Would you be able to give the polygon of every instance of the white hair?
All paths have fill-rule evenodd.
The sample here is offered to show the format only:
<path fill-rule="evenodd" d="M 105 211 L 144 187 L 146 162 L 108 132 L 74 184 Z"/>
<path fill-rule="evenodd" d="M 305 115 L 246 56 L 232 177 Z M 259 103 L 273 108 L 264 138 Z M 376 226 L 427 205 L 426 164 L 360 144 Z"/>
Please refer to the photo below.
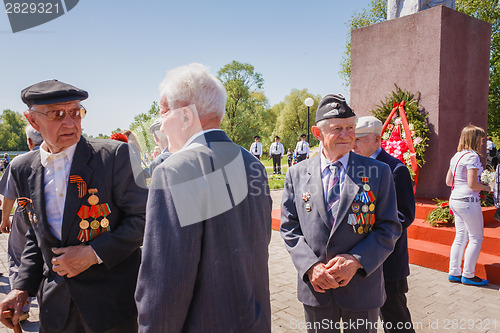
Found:
<path fill-rule="evenodd" d="M 222 83 L 216 77 L 211 74 L 206 66 L 198 63 L 191 63 L 168 71 L 163 81 L 160 85 L 160 94 L 161 98 L 166 97 L 170 108 L 174 109 L 194 104 L 198 113 L 200 118 L 215 116 L 220 117 L 221 122 L 224 116 L 227 97 L 226 91 Z"/>
<path fill-rule="evenodd" d="M 43 140 L 41 133 L 36 130 L 29 124 L 28 124 L 25 129 L 25 131 L 27 138 L 31 139 L 31 140 L 34 145 L 34 146 L 38 146 L 42 144 Z"/>

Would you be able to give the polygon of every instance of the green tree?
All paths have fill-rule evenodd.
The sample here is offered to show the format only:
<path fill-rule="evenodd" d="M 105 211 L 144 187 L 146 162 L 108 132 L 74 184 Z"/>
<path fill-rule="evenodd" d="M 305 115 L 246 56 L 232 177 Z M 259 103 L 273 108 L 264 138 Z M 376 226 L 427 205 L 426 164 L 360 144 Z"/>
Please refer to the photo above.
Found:
<path fill-rule="evenodd" d="M 492 29 L 490 59 L 489 103 L 488 114 L 488 121 L 489 133 L 495 136 L 500 136 L 500 7 L 499 0 L 456 0 L 456 10 L 492 24 Z M 350 66 L 351 36 L 351 30 L 363 27 L 386 20 L 386 14 L 387 0 L 371 0 L 369 8 L 354 14 L 348 22 L 349 32 L 347 36 L 345 55 L 342 60 L 340 74 L 345 80 L 344 84 L 349 87 L 351 70 Z"/>
<path fill-rule="evenodd" d="M 235 143 L 247 148 L 253 140 L 253 136 L 258 133 L 262 133 L 261 125 L 263 121 L 270 117 L 268 107 L 268 101 L 264 94 L 261 90 L 264 82 L 262 75 L 254 70 L 254 66 L 247 63 L 242 63 L 234 60 L 218 71 L 217 75 L 223 84 L 227 92 L 227 100 L 225 114 L 221 127 Z"/>
<path fill-rule="evenodd" d="M 158 116 L 159 114 L 159 107 L 157 102 L 153 102 L 152 106 L 147 112 L 139 114 L 134 117 L 134 120 L 130 126 L 130 130 L 136 133 L 140 145 L 142 150 L 151 153 L 154 148 L 155 144 L 154 139 L 152 135 L 149 131 L 149 127 Z"/>
<path fill-rule="evenodd" d="M 27 122 L 24 117 L 24 116 L 9 109 L 5 109 L 0 117 L 0 150 L 19 151 L 28 150 L 26 139 L 25 129 Z"/>
<path fill-rule="evenodd" d="M 307 134 L 307 108 L 304 104 L 305 99 L 309 97 L 313 98 L 314 102 L 313 106 L 310 109 L 310 126 L 314 125 L 317 107 L 321 99 L 321 95 L 312 95 L 305 89 L 300 90 L 292 89 L 291 93 L 285 97 L 284 101 L 274 106 L 273 111 L 278 115 L 274 132 L 271 137 L 274 141 L 274 135 L 280 136 L 282 145 L 283 144 L 285 149 L 290 148 L 294 150 L 297 142 L 300 138 L 300 134 Z M 318 139 L 317 141 L 310 131 L 310 145 L 313 146 L 318 144 Z"/>

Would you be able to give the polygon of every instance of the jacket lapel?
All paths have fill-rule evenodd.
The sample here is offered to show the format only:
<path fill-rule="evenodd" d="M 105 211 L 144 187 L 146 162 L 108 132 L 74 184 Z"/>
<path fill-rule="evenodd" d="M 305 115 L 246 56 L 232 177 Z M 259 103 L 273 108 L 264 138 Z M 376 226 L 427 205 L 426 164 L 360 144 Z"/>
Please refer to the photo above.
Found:
<path fill-rule="evenodd" d="M 350 153 L 348 167 L 346 168 L 345 177 L 340 198 L 337 215 L 334 226 L 333 226 L 330 237 L 336 230 L 343 221 L 356 196 L 359 191 L 360 187 L 356 182 L 355 169 L 356 164 L 357 166 L 356 158 L 355 154 Z"/>
<path fill-rule="evenodd" d="M 70 234 L 74 234 L 74 237 L 69 239 L 77 239 L 79 230 L 79 223 L 78 225 L 79 218 L 77 214 L 82 205 L 85 204 L 84 199 L 87 193 L 80 199 L 79 196 L 78 187 L 76 183 L 72 183 L 68 180 L 67 191 L 63 216 L 62 231 L 62 242 L 63 246 L 68 243 L 68 240 Z M 92 169 L 87 165 L 91 156 L 91 148 L 86 140 L 82 136 L 76 148 L 71 167 L 70 174 L 79 176 L 83 179 L 87 186 L 87 192 L 92 173 Z"/>
<path fill-rule="evenodd" d="M 321 175 L 320 159 L 319 156 L 310 160 L 310 164 L 306 175 L 307 179 L 306 182 L 306 186 L 304 190 L 312 192 L 311 199 L 311 205 L 318 214 L 320 219 L 330 231 L 332 227 L 327 215 L 325 203 L 324 199 L 323 186 Z M 300 192 L 299 195 L 303 195 Z"/>
<path fill-rule="evenodd" d="M 33 214 L 33 219 L 38 222 L 30 222 L 34 228 L 36 223 L 40 228 L 45 239 L 52 244 L 59 244 L 60 242 L 52 233 L 48 224 L 46 213 L 44 176 L 44 169 L 41 162 L 39 153 L 35 155 L 31 166 L 32 172 L 28 178 L 28 182 L 30 191 L 30 197 L 32 200 Z M 28 207 L 28 212 L 30 211 Z"/>

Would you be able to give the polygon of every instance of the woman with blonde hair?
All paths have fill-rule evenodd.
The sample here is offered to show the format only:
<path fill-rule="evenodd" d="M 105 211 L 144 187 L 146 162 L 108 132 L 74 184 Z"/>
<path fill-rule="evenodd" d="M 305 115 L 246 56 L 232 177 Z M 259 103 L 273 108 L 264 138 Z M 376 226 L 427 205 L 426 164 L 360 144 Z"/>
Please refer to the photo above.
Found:
<path fill-rule="evenodd" d="M 455 225 L 456 235 L 451 250 L 450 257 L 449 274 L 448 278 L 450 282 L 460 282 L 464 284 L 480 286 L 485 285 L 488 281 L 475 276 L 475 268 L 482 245 L 484 225 L 479 196 L 480 191 L 491 191 L 489 186 L 480 182 L 479 177 L 483 169 L 480 160 L 480 153 L 486 133 L 482 128 L 472 125 L 468 125 L 462 130 L 456 154 L 452 157 L 446 179 L 446 184 L 452 187 L 449 203 L 455 218 Z M 462 258 L 464 258 L 463 271 L 461 268 Z"/>

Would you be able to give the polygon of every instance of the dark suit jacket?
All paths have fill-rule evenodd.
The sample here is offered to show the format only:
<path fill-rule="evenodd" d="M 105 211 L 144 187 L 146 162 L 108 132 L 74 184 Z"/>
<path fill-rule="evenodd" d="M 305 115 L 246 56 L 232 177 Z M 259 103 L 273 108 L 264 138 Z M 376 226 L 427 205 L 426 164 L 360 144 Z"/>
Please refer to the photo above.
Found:
<path fill-rule="evenodd" d="M 382 274 L 382 264 L 392 251 L 395 243 L 401 232 L 401 225 L 397 218 L 396 199 L 395 190 L 389 167 L 385 164 L 350 152 L 349 164 L 346 169 L 346 174 L 340 197 L 339 206 L 334 226 L 329 220 L 325 206 L 321 176 L 319 155 L 304 161 L 290 168 L 286 176 L 281 213 L 281 234 L 298 272 L 298 299 L 306 305 L 316 307 L 326 306 L 335 301 L 340 308 L 352 311 L 363 311 L 378 308 L 385 302 L 384 280 Z M 318 262 L 326 263 L 335 256 L 344 253 L 350 253 L 360 262 L 363 268 L 357 272 L 347 286 L 328 290 L 324 293 L 319 293 L 314 290 L 308 279 L 307 270 Z M 363 186 L 362 177 L 369 177 L 368 183 L 375 197 L 375 221 L 372 232 L 360 234 L 354 232 L 352 226 L 347 223 L 353 202 Z M 302 196 L 306 193 L 310 193 L 310 199 L 306 201 Z"/>
<path fill-rule="evenodd" d="M 402 226 L 402 233 L 400 237 L 397 241 L 394 250 L 384 263 L 383 268 L 385 281 L 394 281 L 402 279 L 406 277 L 410 274 L 409 267 L 407 228 L 413 223 L 415 216 L 415 199 L 413 189 L 413 185 L 410 174 L 407 167 L 399 160 L 392 156 L 382 149 L 376 159 L 389 165 L 392 173 L 396 191 L 398 214 L 398 218 Z"/>
<path fill-rule="evenodd" d="M 146 224 L 142 263 L 140 268 L 136 294 L 140 332 L 199 332 L 270 332 L 271 322 L 268 268 L 268 246 L 271 234 L 271 200 L 264 166 L 246 150 L 234 144 L 223 131 L 212 131 L 200 136 L 185 149 L 174 153 L 154 171 L 148 199 Z"/>
<path fill-rule="evenodd" d="M 151 162 L 149 170 L 151 175 L 152 175 L 156 167 L 159 165 L 171 155 L 173 154 L 169 152 L 168 149 L 166 149 L 163 151 Z"/>
<path fill-rule="evenodd" d="M 134 180 L 127 145 L 116 141 L 108 140 L 96 140 L 88 141 L 82 136 L 76 148 L 70 174 L 81 176 L 87 185 L 87 189 L 96 188 L 100 203 L 108 203 L 112 212 L 107 216 L 112 232 L 106 232 L 89 242 L 104 264 L 96 264 L 73 278 L 62 277 L 52 271 L 53 247 L 63 247 L 82 244 L 77 238 L 80 230 L 77 212 L 83 204 L 88 205 L 88 192 L 83 198 L 79 198 L 77 185 L 68 181 L 66 200 L 64 210 L 61 241 L 54 237 L 49 228 L 46 215 L 44 188 L 44 168 L 41 164 L 39 151 L 35 151 L 16 157 L 11 166 L 11 171 L 18 187 L 20 197 L 32 198 L 33 203 L 26 206 L 25 219 L 28 220 L 28 212 L 36 215 L 37 222 L 33 222 L 27 234 L 28 239 L 21 261 L 18 278 L 15 283 L 14 289 L 28 290 L 33 297 L 39 290 L 38 296 L 40 311 L 40 325 L 45 330 L 59 330 L 63 328 L 69 312 L 70 300 L 73 299 L 87 325 L 94 331 L 101 331 L 114 327 L 137 313 L 133 298 L 140 259 L 140 248 L 143 236 L 147 191 L 137 186 Z"/>

